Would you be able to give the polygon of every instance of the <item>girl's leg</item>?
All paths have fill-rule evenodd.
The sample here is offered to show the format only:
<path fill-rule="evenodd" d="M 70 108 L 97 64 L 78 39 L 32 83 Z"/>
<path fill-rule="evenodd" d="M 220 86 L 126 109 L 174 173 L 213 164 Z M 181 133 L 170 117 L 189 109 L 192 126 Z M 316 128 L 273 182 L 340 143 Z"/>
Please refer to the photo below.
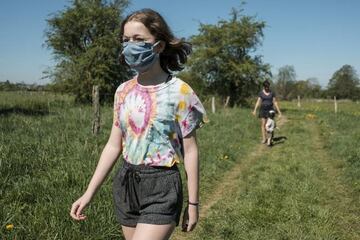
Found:
<path fill-rule="evenodd" d="M 122 231 L 124 236 L 126 240 L 132 240 L 136 229 L 137 228 L 133 227 L 122 226 Z"/>
<path fill-rule="evenodd" d="M 266 141 L 266 131 L 265 127 L 266 123 L 266 118 L 261 118 L 261 123 L 262 139 L 262 143 L 265 143 Z"/>
<path fill-rule="evenodd" d="M 169 239 L 171 235 L 175 228 L 175 224 L 159 225 L 148 224 L 138 223 L 134 234 L 132 240 L 150 240 L 148 239 L 155 240 L 165 240 Z"/>

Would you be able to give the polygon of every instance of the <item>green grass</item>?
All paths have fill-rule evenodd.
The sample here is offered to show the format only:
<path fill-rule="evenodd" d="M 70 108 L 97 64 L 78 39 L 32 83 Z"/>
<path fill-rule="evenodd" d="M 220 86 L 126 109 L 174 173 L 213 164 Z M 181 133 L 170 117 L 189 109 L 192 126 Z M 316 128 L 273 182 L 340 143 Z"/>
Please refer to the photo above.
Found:
<path fill-rule="evenodd" d="M 18 94 L 0 93 L 0 99 L 3 104 L 0 109 L 16 109 L 4 112 L 0 119 L 0 181 L 1 187 L 0 212 L 1 235 L 4 239 L 9 233 L 4 227 L 8 224 L 14 224 L 15 228 L 12 232 L 19 239 L 118 239 L 121 235 L 113 213 L 111 185 L 111 176 L 104 184 L 87 211 L 89 219 L 83 223 L 76 223 L 69 218 L 69 209 L 72 203 L 85 189 L 96 166 L 101 151 L 107 140 L 112 120 L 112 106 L 103 106 L 101 110 L 102 118 L 102 129 L 100 134 L 96 137 L 91 134 L 91 106 L 74 106 L 72 99 L 60 95 L 60 99 L 50 95 Z M 198 134 L 200 148 L 201 168 L 201 196 L 207 197 L 206 193 L 226 172 L 234 163 L 237 157 L 237 153 L 246 154 L 250 145 L 257 141 L 257 137 L 252 134 L 250 130 L 256 125 L 252 119 L 245 115 L 249 110 L 236 110 L 232 111 L 223 111 L 222 114 L 210 115 L 210 122 L 201 129 Z M 241 142 L 236 153 L 232 152 L 233 147 Z M 184 176 L 183 165 L 181 167 Z"/>
<path fill-rule="evenodd" d="M 345 170 L 344 177 L 347 183 L 352 186 L 354 195 L 359 201 L 360 191 L 360 129 L 359 125 L 360 121 L 360 117 L 350 113 L 344 113 L 336 115 L 327 113 L 321 113 L 319 116 L 319 124 L 321 128 L 323 138 L 326 143 L 326 149 L 334 156 L 342 160 L 340 167 Z"/>
<path fill-rule="evenodd" d="M 284 103 L 283 110 L 289 120 L 278 134 L 284 135 L 288 138 L 284 144 L 275 145 L 272 149 L 260 148 L 261 155 L 250 168 L 241 170 L 241 177 L 235 183 L 238 187 L 237 192 L 229 192 L 214 205 L 195 233 L 190 239 L 360 239 L 360 210 L 358 186 L 359 182 L 359 159 L 358 155 L 360 127 L 356 124 L 356 105 L 346 105 L 349 112 L 341 111 L 336 115 L 320 104 L 315 106 L 311 105 L 299 111 L 293 103 Z M 330 124 L 335 118 L 335 124 Z M 245 155 L 244 159 L 250 157 Z"/>
<path fill-rule="evenodd" d="M 74 101 L 74 97 L 66 95 L 50 93 L 46 92 L 11 92 L 0 92 L 0 112 L 1 116 L 10 115 L 8 114 L 14 113 L 26 115 L 30 116 L 41 115 L 45 115 L 49 113 L 52 109 L 65 108 L 73 106 Z"/>
<path fill-rule="evenodd" d="M 223 110 L 215 114 L 209 114 L 210 122 L 198 131 L 200 152 L 200 173 L 201 183 L 200 187 L 201 201 L 206 201 L 207 198 L 211 196 L 205 193 L 211 192 L 213 185 L 220 181 L 227 171 L 231 169 L 233 165 L 242 159 L 238 156 L 249 154 L 255 144 L 260 141 L 260 134 L 254 134 L 255 131 L 260 133 L 260 129 L 257 129 L 259 124 L 250 114 L 249 109 L 234 109 L 232 110 Z"/>
<path fill-rule="evenodd" d="M 318 123 L 321 131 L 320 133 L 324 142 L 326 150 L 334 157 L 340 159 L 337 166 L 344 171 L 343 177 L 347 184 L 351 185 L 355 196 L 360 196 L 360 114 L 360 102 L 338 102 L 338 113 L 335 115 L 333 103 L 330 101 L 318 103 L 310 102 L 305 102 L 302 106 L 301 110 L 305 118 L 308 115 L 313 115 L 314 120 Z M 284 106 L 292 113 L 300 112 L 299 111 L 295 104 L 287 102 Z"/>
<path fill-rule="evenodd" d="M 1 234 L 4 238 L 8 233 L 5 229 L 5 225 L 11 223 L 15 226 L 14 231 L 17 239 L 109 239 L 113 236 L 119 235 L 112 212 L 111 193 L 111 187 L 108 181 L 98 195 L 88 211 L 90 218 L 86 223 L 75 223 L 69 219 L 69 209 L 71 204 L 84 190 L 95 167 L 101 150 L 106 140 L 111 124 L 111 107 L 103 107 L 103 130 L 97 138 L 91 134 L 91 107 L 72 107 L 71 101 L 65 103 L 66 107 L 51 106 L 46 114 L 32 114 L 33 106 L 49 106 L 46 98 L 39 98 L 35 105 L 31 103 L 28 113 L 16 112 L 7 113 L 0 119 L 0 140 L 1 144 L 0 159 L 0 170 L 1 196 L 0 205 L 5 207 L 0 207 Z M 26 107 L 26 102 L 19 101 L 16 106 Z"/>
<path fill-rule="evenodd" d="M 196 239 L 356 239 L 360 237 L 359 229 L 354 215 L 343 209 L 344 204 L 336 204 L 336 202 L 349 203 L 354 214 L 359 212 L 359 206 L 355 203 L 359 195 L 359 136 L 360 128 L 356 122 L 358 110 L 356 103 L 339 104 L 339 112 L 333 125 L 333 116 L 331 107 L 322 103 L 303 105 L 303 111 L 298 111 L 294 103 L 280 103 L 289 120 L 279 133 L 287 136 L 289 140 L 270 149 L 265 149 L 265 153 L 242 173 L 237 182 L 237 190 L 227 194 L 212 208 L 191 236 Z M 92 110 L 90 106 L 75 106 L 72 97 L 62 95 L 18 93 L 0 93 L 0 239 L 84 239 L 122 239 L 120 229 L 115 220 L 112 199 L 112 179 L 115 169 L 104 184 L 87 210 L 88 219 L 81 223 L 70 220 L 69 212 L 72 202 L 80 196 L 85 189 L 96 166 L 101 151 L 107 140 L 112 120 L 112 106 L 102 106 L 102 128 L 100 134 L 96 137 L 91 134 L 91 120 Z M 222 178 L 238 164 L 245 160 L 260 143 L 259 121 L 250 115 L 251 109 L 219 110 L 216 114 L 209 114 L 210 122 L 198 131 L 201 167 L 201 202 L 205 204 L 212 197 L 211 193 L 221 182 Z M 331 182 L 350 194 L 342 196 L 332 189 Z M 335 181 L 325 165 L 329 164 L 339 176 L 339 182 Z M 314 136 L 315 129 L 322 144 L 317 145 Z M 6 224 L 14 224 L 13 231 L 6 230 Z M 307 119 L 307 114 L 315 114 L 315 118 L 311 120 Z M 334 158 L 334 163 L 329 160 L 327 156 Z M 180 166 L 184 176 L 183 165 Z"/>

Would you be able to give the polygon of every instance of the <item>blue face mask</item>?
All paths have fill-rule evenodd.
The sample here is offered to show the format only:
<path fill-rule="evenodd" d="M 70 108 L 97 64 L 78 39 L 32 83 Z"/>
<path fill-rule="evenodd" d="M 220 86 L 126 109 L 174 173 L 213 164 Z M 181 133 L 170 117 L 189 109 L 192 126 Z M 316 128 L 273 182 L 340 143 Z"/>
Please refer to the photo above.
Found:
<path fill-rule="evenodd" d="M 147 71 L 156 61 L 159 57 L 159 54 L 158 54 L 153 51 L 155 46 L 159 43 L 159 41 L 154 44 L 149 43 L 145 42 L 124 42 L 123 45 L 123 49 L 122 54 L 124 55 L 125 61 L 128 65 L 139 73 L 141 73 Z"/>

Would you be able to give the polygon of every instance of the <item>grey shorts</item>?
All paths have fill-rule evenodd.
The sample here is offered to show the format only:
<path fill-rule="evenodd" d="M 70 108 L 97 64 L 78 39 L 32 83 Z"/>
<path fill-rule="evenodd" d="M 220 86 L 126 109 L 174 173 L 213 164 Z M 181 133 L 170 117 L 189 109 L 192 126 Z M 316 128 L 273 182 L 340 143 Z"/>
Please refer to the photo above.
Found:
<path fill-rule="evenodd" d="M 120 224 L 124 226 L 134 227 L 139 223 L 161 225 L 174 223 L 178 225 L 182 208 L 183 198 L 181 176 L 179 171 L 176 165 L 170 168 L 166 167 L 153 167 L 142 165 L 133 165 L 124 161 L 123 165 L 117 173 L 114 179 L 113 186 L 113 194 L 115 206 L 115 214 Z"/>

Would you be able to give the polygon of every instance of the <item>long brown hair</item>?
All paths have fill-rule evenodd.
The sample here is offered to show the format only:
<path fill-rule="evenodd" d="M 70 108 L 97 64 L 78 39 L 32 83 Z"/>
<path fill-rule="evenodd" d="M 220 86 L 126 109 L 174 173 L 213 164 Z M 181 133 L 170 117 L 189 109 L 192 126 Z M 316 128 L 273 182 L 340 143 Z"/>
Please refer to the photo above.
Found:
<path fill-rule="evenodd" d="M 179 71 L 183 69 L 185 64 L 187 60 L 187 56 L 192 52 L 191 44 L 187 42 L 183 39 L 179 39 L 175 37 L 167 24 L 162 16 L 157 12 L 151 9 L 141 9 L 143 10 L 136 11 L 132 13 L 125 18 L 121 24 L 120 34 L 121 40 L 124 32 L 124 27 L 127 22 L 133 21 L 137 21 L 142 23 L 149 31 L 153 35 L 157 41 L 161 40 L 165 42 L 165 46 L 164 50 L 160 54 L 160 64 L 162 68 L 165 72 L 170 73 L 170 71 Z"/>

